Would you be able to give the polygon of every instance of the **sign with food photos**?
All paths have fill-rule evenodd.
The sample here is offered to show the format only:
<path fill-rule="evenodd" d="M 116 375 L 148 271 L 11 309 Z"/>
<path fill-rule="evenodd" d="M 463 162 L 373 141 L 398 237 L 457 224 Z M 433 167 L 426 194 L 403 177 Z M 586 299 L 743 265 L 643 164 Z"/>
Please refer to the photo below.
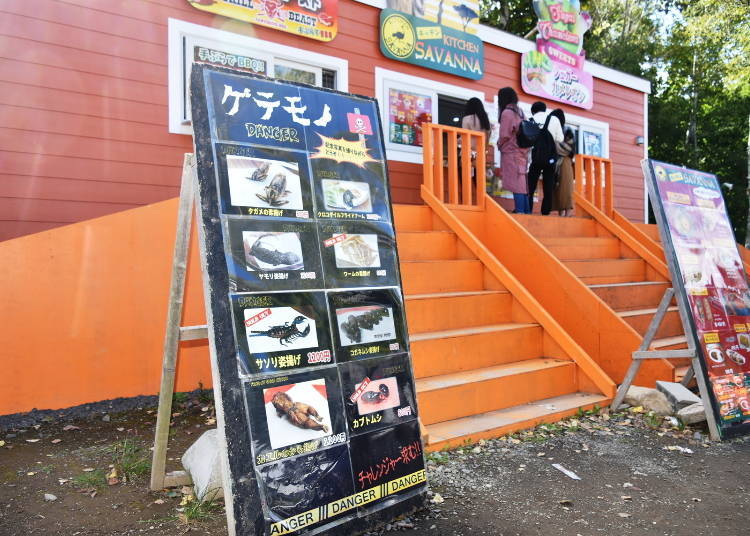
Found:
<path fill-rule="evenodd" d="M 199 230 L 220 439 L 228 471 L 225 486 L 229 529 L 236 534 L 358 533 L 422 504 L 426 490 L 425 470 L 395 237 L 383 140 L 376 100 L 285 82 L 207 65 L 193 66 L 191 97 L 198 171 Z"/>
<path fill-rule="evenodd" d="M 705 376 L 711 403 L 722 438 L 750 432 L 750 293 L 742 259 L 739 253 L 718 180 L 714 175 L 652 160 L 644 160 L 644 168 L 651 200 L 660 230 L 677 298 L 681 306 L 688 314 L 691 328 L 685 336 L 693 338 L 700 357 L 702 371 L 694 371 Z"/>

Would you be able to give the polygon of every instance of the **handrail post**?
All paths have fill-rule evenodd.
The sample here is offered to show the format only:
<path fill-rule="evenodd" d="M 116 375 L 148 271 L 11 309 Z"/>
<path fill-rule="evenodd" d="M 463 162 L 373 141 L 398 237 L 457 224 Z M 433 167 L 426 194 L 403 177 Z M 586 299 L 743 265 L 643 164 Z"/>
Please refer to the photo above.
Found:
<path fill-rule="evenodd" d="M 447 149 L 448 179 L 448 204 L 459 204 L 458 185 L 457 149 L 457 134 L 454 130 L 450 130 L 447 137 L 448 145 Z M 462 147 L 462 153 L 467 153 L 467 147 Z"/>
<path fill-rule="evenodd" d="M 476 180 L 475 184 L 476 194 L 476 205 L 483 210 L 485 205 L 486 181 L 486 151 L 487 149 L 485 135 L 483 132 L 478 135 L 477 144 L 477 155 L 475 165 L 475 176 Z M 468 200 L 470 205 L 472 203 L 472 197 L 470 196 Z"/>
<path fill-rule="evenodd" d="M 602 162 L 595 159 L 594 165 L 596 172 L 596 177 L 594 185 L 594 205 L 601 210 L 603 209 L 602 194 L 603 193 L 602 188 L 603 175 Z"/>
<path fill-rule="evenodd" d="M 474 135 L 468 132 L 461 132 L 461 144 L 462 148 L 467 148 L 470 150 L 462 150 L 462 155 L 460 164 L 461 168 L 461 203 L 464 205 L 470 205 L 472 202 L 472 177 L 476 175 L 472 175 L 471 162 L 471 149 L 474 145 L 473 143 Z"/>
<path fill-rule="evenodd" d="M 443 131 L 438 126 L 435 130 L 435 148 L 433 165 L 435 170 L 435 188 L 434 193 L 441 202 L 445 202 L 445 189 L 443 167 Z"/>
<path fill-rule="evenodd" d="M 613 218 L 614 214 L 614 193 L 613 170 L 612 162 L 607 160 L 605 167 L 606 172 L 605 195 L 605 212 L 609 218 Z"/>
<path fill-rule="evenodd" d="M 422 124 L 423 140 L 423 183 L 429 192 L 434 193 L 433 172 L 432 161 L 433 163 L 433 125 L 429 123 Z"/>

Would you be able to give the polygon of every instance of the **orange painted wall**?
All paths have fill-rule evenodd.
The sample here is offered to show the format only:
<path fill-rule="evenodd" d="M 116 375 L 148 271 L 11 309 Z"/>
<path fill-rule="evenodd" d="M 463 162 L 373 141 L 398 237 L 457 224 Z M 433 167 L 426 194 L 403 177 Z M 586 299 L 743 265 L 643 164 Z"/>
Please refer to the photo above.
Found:
<path fill-rule="evenodd" d="M 0 243 L 0 257 L 4 262 L 0 274 L 0 295 L 4 296 L 0 314 L 3 337 L 0 354 L 3 370 L 0 376 L 0 415 L 39 409 L 54 409 L 106 399 L 158 393 L 161 375 L 161 360 L 177 209 L 175 199 Z M 177 373 L 177 391 L 197 389 L 199 381 L 209 388 L 212 384 L 207 341 L 182 342 Z M 191 249 L 183 325 L 205 324 L 198 252 L 194 239 Z"/>
<path fill-rule="evenodd" d="M 167 133 L 167 18 L 175 18 L 349 60 L 349 91 L 374 96 L 374 70 L 377 66 L 446 83 L 483 90 L 489 102 L 501 86 L 510 85 L 520 90 L 520 55 L 491 45 L 485 45 L 485 77 L 477 82 L 383 58 L 378 45 L 379 10 L 350 0 L 340 0 L 340 33 L 333 42 L 324 43 L 207 14 L 191 7 L 185 0 L 8 0 L 0 1 L 0 240 L 7 239 L 167 199 L 177 195 L 183 153 L 191 150 L 191 137 Z M 643 95 L 638 92 L 595 78 L 595 107 L 589 112 L 568 107 L 564 110 L 610 123 L 610 146 L 616 172 L 616 206 L 628 217 L 642 220 L 643 192 L 639 163 L 643 151 L 632 143 L 636 135 L 643 135 Z M 421 174 L 417 165 L 391 162 L 394 202 L 418 203 Z M 523 100 L 534 101 L 534 97 L 522 96 Z"/>

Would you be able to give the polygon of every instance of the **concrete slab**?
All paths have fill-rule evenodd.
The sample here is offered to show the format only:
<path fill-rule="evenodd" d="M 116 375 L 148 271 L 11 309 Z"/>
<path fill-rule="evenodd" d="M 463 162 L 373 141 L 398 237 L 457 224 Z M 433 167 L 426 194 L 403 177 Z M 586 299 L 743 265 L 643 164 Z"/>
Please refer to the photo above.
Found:
<path fill-rule="evenodd" d="M 656 381 L 656 387 L 659 392 L 663 393 L 672 404 L 676 412 L 677 411 L 693 404 L 702 403 L 701 398 L 696 395 L 684 386 L 679 383 L 660 381 Z"/>
<path fill-rule="evenodd" d="M 182 458 L 183 467 L 191 476 L 196 497 L 201 501 L 205 498 L 214 499 L 223 497 L 222 476 L 216 428 L 203 433 L 197 441 L 188 448 Z"/>

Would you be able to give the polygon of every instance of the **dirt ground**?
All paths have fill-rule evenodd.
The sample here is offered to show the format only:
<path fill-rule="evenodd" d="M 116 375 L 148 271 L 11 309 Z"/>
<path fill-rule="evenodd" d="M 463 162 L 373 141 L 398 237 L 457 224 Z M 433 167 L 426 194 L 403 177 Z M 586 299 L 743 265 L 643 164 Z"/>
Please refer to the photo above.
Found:
<path fill-rule="evenodd" d="M 372 535 L 396 532 L 418 535 L 665 535 L 747 535 L 747 513 L 750 509 L 750 437 L 711 445 L 700 428 L 681 430 L 638 412 L 628 411 L 616 416 L 596 414 L 582 415 L 558 425 L 545 425 L 532 431 L 428 456 L 429 501 L 423 510 L 372 531 Z M 226 535 L 223 507 L 186 500 L 189 489 L 148 492 L 148 468 L 156 411 L 145 405 L 123 412 L 79 411 L 0 419 L 0 536 L 35 534 L 77 536 L 147 534 L 160 535 L 197 534 Z M 178 469 L 180 455 L 204 431 L 215 426 L 212 406 L 205 394 L 178 395 L 169 454 L 169 469 Z M 576 481 L 553 466 L 558 463 L 581 479 Z"/>

